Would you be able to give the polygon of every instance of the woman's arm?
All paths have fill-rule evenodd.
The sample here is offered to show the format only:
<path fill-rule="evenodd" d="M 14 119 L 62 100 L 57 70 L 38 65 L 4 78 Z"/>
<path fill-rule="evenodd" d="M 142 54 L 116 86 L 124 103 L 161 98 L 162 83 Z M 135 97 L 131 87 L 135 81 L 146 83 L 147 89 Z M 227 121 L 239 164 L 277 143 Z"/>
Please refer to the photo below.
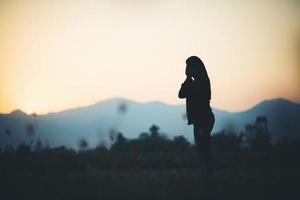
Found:
<path fill-rule="evenodd" d="M 208 99 L 210 99 L 211 92 L 210 89 L 210 85 L 209 80 L 200 81 L 194 80 L 194 81 L 190 79 L 186 79 L 184 83 L 181 86 L 178 96 L 179 98 L 196 97 Z"/>
<path fill-rule="evenodd" d="M 180 98 L 184 98 L 188 97 L 191 92 L 190 89 L 191 81 L 193 80 L 191 80 L 187 77 L 185 81 L 183 81 L 185 82 L 181 84 L 181 87 L 179 91 L 178 96 Z"/>
<path fill-rule="evenodd" d="M 185 84 L 183 84 L 185 83 L 181 84 L 181 87 L 178 94 L 178 97 L 182 99 L 182 98 L 186 98 L 187 97 L 186 93 Z"/>

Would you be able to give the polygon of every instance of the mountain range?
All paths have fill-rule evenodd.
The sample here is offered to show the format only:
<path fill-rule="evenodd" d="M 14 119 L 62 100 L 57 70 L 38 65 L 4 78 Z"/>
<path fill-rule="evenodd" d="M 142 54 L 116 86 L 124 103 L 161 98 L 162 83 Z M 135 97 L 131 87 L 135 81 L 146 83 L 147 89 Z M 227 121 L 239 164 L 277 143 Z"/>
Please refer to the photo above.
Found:
<path fill-rule="evenodd" d="M 141 103 L 131 100 L 123 98 L 112 98 L 84 107 L 75 108 L 55 113 L 50 113 L 43 115 L 28 115 L 20 110 L 16 110 L 9 114 L 0 114 L 0 147 L 4 148 L 10 145 L 14 147 L 22 143 L 27 144 L 34 144 L 37 140 L 41 140 L 44 144 L 46 143 L 52 147 L 63 145 L 77 149 L 80 140 L 83 139 L 87 141 L 91 148 L 100 144 L 109 145 L 111 136 L 120 131 L 126 138 L 133 138 L 138 137 L 141 132 L 148 132 L 150 126 L 154 124 L 160 127 L 160 132 L 170 138 L 179 135 L 183 135 L 191 141 L 193 141 L 192 127 L 187 125 L 185 117 L 185 105 L 171 105 L 156 101 Z M 218 109 L 213 109 L 216 120 L 213 132 L 214 134 L 223 130 L 235 132 L 241 132 L 246 124 L 255 122 L 257 116 L 267 116 L 269 131 L 273 141 L 277 141 L 285 137 L 292 140 L 300 137 L 300 104 L 281 98 L 278 99 L 266 100 L 258 104 L 247 110 L 240 112 L 228 112 Z"/>

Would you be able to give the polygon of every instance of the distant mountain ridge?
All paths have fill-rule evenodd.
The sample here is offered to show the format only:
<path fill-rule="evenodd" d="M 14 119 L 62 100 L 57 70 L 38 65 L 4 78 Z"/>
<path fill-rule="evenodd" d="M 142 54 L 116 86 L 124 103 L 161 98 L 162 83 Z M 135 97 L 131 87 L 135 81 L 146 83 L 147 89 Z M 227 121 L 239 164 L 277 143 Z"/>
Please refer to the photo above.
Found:
<path fill-rule="evenodd" d="M 95 146 L 101 143 L 109 143 L 109 133 L 119 131 L 129 138 L 137 137 L 140 133 L 148 131 L 149 127 L 153 124 L 158 125 L 164 133 L 171 137 L 178 135 L 183 135 L 192 141 L 192 127 L 188 126 L 183 116 L 185 112 L 185 105 L 171 105 L 156 101 L 141 103 L 123 98 L 112 98 L 88 106 L 71 109 L 59 112 L 36 116 L 28 115 L 20 110 L 16 110 L 9 114 L 0 114 L 0 146 L 4 146 L 11 145 L 16 146 L 21 143 L 27 144 L 40 139 L 45 143 L 47 141 L 52 146 L 56 146 L 65 145 L 69 147 L 78 148 L 78 141 L 82 138 L 86 139 L 91 146 Z M 254 122 L 257 116 L 263 115 L 268 117 L 269 127 L 273 140 L 278 140 L 283 137 L 294 139 L 300 137 L 300 104 L 281 98 L 264 101 L 247 110 L 240 112 L 228 112 L 217 109 L 213 109 L 216 119 L 215 126 L 213 132 L 218 132 L 224 129 L 239 131 L 248 123 Z M 28 134 L 29 125 L 33 127 L 33 135 Z"/>

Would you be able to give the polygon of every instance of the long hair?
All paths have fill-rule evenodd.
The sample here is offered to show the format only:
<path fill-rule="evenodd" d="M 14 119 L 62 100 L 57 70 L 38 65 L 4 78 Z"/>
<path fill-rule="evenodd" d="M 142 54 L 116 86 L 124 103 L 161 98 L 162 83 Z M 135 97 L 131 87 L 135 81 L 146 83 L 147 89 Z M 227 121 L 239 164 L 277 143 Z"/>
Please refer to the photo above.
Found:
<path fill-rule="evenodd" d="M 204 64 L 200 58 L 196 56 L 190 56 L 186 61 L 187 66 L 189 66 L 190 70 L 192 70 L 194 75 L 198 78 L 205 80 L 209 80 L 209 78 Z"/>
<path fill-rule="evenodd" d="M 192 75 L 193 73 L 194 78 L 199 80 L 205 84 L 207 89 L 207 93 L 206 94 L 208 99 L 210 100 L 211 98 L 211 91 L 210 82 L 205 66 L 200 58 L 196 56 L 190 56 L 186 61 L 187 66 L 187 70 L 191 70 Z"/>

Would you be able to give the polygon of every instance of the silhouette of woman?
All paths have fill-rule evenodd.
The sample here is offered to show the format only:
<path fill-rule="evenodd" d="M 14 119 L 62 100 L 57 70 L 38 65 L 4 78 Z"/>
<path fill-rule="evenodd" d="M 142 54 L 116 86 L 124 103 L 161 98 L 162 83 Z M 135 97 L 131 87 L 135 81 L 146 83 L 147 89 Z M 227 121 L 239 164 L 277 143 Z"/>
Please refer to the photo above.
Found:
<path fill-rule="evenodd" d="M 206 169 L 210 174 L 212 171 L 212 159 L 211 146 L 210 135 L 214 125 L 215 120 L 214 115 L 210 106 L 211 92 L 210 81 L 207 72 L 203 63 L 199 57 L 195 56 L 190 56 L 186 61 L 186 68 L 185 72 L 186 76 L 186 80 L 184 82 L 181 86 L 178 96 L 180 98 L 186 98 L 186 109 L 187 115 L 188 125 L 192 124 L 194 127 L 194 137 L 197 150 L 200 155 L 201 160 L 203 160 Z"/>

